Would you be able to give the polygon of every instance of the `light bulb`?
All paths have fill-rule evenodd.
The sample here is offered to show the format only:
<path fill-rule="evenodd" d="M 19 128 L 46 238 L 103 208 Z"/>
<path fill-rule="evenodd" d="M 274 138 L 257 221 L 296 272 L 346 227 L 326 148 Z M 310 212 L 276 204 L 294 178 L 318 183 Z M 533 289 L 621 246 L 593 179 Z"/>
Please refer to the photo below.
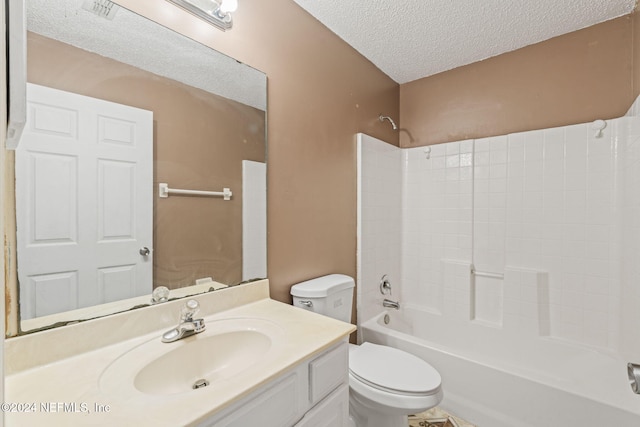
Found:
<path fill-rule="evenodd" d="M 238 6 L 238 1 L 236 0 L 222 0 L 222 2 L 219 9 L 223 14 L 231 13 L 236 11 Z"/>

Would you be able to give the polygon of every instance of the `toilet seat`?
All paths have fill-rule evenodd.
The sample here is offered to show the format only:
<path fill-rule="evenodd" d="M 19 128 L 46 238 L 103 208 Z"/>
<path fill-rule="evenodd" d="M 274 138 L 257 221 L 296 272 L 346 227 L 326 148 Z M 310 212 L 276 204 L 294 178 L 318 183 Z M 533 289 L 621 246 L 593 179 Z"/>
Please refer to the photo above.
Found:
<path fill-rule="evenodd" d="M 413 396 L 426 396 L 439 393 L 441 385 L 441 376 L 433 367 L 423 360 L 413 355 L 394 348 L 365 342 L 360 346 L 350 346 L 349 363 L 350 373 L 354 379 L 380 391 L 398 395 Z"/>

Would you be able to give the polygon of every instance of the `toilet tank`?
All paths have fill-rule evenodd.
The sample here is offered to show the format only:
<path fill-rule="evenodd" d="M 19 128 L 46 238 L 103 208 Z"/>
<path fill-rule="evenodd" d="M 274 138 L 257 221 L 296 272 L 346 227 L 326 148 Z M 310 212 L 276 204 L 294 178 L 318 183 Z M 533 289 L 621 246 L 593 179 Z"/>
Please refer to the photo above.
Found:
<path fill-rule="evenodd" d="M 330 274 L 293 285 L 290 292 L 293 297 L 293 305 L 308 310 L 349 323 L 351 319 L 353 292 L 355 285 L 354 279 L 348 276 L 340 274 Z"/>

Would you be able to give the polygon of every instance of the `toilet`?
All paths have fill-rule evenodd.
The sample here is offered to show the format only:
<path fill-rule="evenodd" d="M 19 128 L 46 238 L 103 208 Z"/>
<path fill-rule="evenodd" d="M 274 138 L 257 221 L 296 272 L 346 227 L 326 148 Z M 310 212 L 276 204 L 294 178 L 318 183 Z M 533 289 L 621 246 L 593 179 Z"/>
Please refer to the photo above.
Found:
<path fill-rule="evenodd" d="M 360 345 L 349 344 L 349 411 L 352 422 L 358 427 L 408 427 L 407 415 L 419 413 L 435 406 L 442 400 L 441 377 L 433 367 L 418 357 L 395 348 L 366 342 Z M 352 277 L 339 274 L 333 274 L 302 282 L 290 288 L 294 306 L 321 314 L 346 322 L 350 322 L 354 287 L 355 283 Z"/>

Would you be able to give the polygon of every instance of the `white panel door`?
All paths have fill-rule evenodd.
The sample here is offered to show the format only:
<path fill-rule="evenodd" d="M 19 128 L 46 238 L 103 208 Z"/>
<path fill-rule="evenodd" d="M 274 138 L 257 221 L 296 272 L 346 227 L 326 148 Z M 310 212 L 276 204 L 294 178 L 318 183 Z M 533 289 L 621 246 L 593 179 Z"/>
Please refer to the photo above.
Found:
<path fill-rule="evenodd" d="M 152 289 L 152 253 L 141 255 L 141 248 L 152 248 L 152 204 L 153 112 L 40 86 L 29 84 L 27 90 L 27 122 L 21 143 L 16 151 L 16 205 L 21 319 L 27 319 L 150 293 Z"/>
<path fill-rule="evenodd" d="M 243 187 L 243 211 L 242 226 L 243 230 L 242 241 L 242 257 L 243 269 L 242 280 L 247 280 L 267 277 L 267 249 L 266 190 L 266 163 L 243 160 L 242 165 Z"/>

